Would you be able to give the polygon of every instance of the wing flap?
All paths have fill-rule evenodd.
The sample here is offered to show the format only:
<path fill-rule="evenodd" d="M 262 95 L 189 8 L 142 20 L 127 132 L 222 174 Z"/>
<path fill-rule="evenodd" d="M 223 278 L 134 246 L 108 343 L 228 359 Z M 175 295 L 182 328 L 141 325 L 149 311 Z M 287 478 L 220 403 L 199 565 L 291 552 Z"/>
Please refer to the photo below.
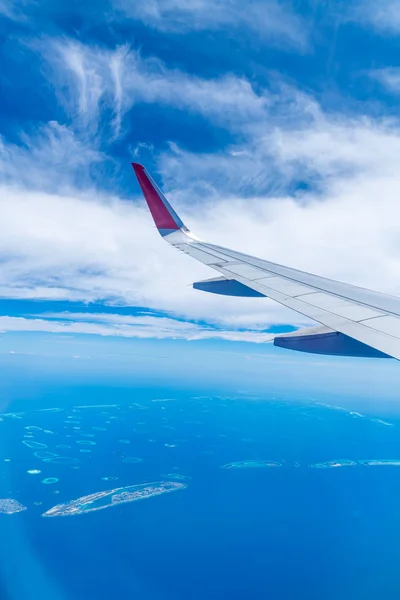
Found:
<path fill-rule="evenodd" d="M 229 279 L 223 276 L 193 283 L 193 288 L 207 292 L 221 295 L 241 297 L 265 297 L 264 295 L 242 284 L 234 279 Z"/>
<path fill-rule="evenodd" d="M 337 332 L 326 327 L 311 328 L 300 330 L 287 334 L 282 334 L 275 336 L 274 341 L 275 346 L 307 353 L 319 354 L 332 356 L 382 358 L 390 358 L 389 356 L 344 334 Z"/>
<path fill-rule="evenodd" d="M 389 334 L 400 338 L 400 318 L 397 318 L 390 315 L 386 315 L 375 318 L 369 319 L 362 321 L 363 324 L 375 330 Z"/>

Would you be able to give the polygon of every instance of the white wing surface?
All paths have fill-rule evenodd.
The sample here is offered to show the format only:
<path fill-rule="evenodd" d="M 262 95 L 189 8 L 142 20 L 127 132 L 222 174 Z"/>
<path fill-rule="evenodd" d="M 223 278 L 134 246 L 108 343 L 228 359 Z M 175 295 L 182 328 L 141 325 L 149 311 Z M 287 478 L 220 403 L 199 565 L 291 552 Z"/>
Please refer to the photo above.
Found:
<path fill-rule="evenodd" d="M 240 283 L 243 290 L 252 290 L 254 295 L 266 296 L 310 318 L 323 326 L 308 335 L 303 331 L 297 339 L 297 345 L 286 345 L 295 349 L 320 353 L 359 356 L 376 356 L 400 358 L 400 298 L 336 281 L 253 257 L 236 251 L 201 241 L 187 229 L 143 166 L 133 162 L 133 167 L 157 228 L 165 240 L 183 252 L 215 270 L 224 276 L 210 281 L 221 285 L 221 280 Z M 303 346 L 298 343 L 303 339 Z"/>

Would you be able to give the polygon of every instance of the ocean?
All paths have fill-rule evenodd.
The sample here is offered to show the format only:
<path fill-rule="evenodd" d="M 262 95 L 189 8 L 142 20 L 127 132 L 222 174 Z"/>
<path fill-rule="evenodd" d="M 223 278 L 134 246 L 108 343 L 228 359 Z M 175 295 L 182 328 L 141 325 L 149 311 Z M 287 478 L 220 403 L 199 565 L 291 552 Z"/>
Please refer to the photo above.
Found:
<path fill-rule="evenodd" d="M 400 512 L 398 508 L 400 492 L 400 417 L 377 402 L 363 412 L 362 402 L 326 395 L 312 398 L 238 392 L 225 395 L 170 388 L 161 395 L 159 389 L 100 388 L 93 387 L 57 393 L 56 388 L 41 401 L 25 402 L 20 398 L 0 419 L 1 499 L 14 499 L 24 511 L 0 515 L 0 579 L 2 600 L 81 600 L 126 597 L 152 600 L 244 598 L 351 600 L 394 599 L 400 595 Z M 73 500 L 102 491 L 175 481 L 181 485 L 174 491 L 109 505 L 89 512 L 82 501 L 82 511 L 65 516 L 42 516 L 56 506 L 66 507 Z"/>

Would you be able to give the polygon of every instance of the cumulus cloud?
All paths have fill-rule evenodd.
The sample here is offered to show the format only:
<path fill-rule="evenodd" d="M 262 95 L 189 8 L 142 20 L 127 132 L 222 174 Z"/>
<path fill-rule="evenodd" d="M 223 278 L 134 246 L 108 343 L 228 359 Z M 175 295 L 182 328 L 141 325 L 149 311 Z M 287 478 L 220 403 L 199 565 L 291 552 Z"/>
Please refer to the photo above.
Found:
<path fill-rule="evenodd" d="M 5 186 L 0 191 L 1 197 L 5 199 L 0 227 L 0 254 L 6 258 L 0 276 L 0 294 L 4 296 L 83 300 L 88 301 L 98 300 L 163 309 L 190 318 L 207 318 L 212 322 L 238 327 L 261 323 L 264 329 L 271 321 L 287 322 L 289 311 L 272 317 L 267 305 L 261 305 L 249 321 L 248 310 L 252 305 L 251 301 L 211 296 L 195 292 L 190 286 L 192 281 L 213 276 L 213 272 L 165 245 L 152 225 L 147 211 L 140 205 L 98 194 L 95 199 L 84 197 L 29 192 Z"/>

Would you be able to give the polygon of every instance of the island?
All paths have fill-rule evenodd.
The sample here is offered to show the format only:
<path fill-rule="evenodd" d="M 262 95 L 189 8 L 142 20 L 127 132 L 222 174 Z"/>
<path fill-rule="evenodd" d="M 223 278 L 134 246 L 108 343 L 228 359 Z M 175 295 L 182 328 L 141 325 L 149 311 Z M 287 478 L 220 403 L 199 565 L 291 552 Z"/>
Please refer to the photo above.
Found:
<path fill-rule="evenodd" d="M 98 492 L 61 504 L 57 505 L 43 513 L 42 517 L 70 516 L 87 513 L 100 510 L 125 503 L 137 501 L 167 493 L 184 489 L 188 485 L 174 481 L 168 481 L 164 482 L 157 482 L 121 487 L 105 491 Z"/>
<path fill-rule="evenodd" d="M 9 515 L 27 510 L 27 507 L 18 502 L 17 500 L 9 498 L 0 498 L 0 513 L 7 514 Z"/>
<path fill-rule="evenodd" d="M 312 469 L 313 468 L 323 469 L 330 468 L 336 468 L 343 467 L 356 466 L 358 463 L 355 461 L 347 459 L 339 459 L 337 460 L 327 461 L 325 462 L 317 463 L 310 465 Z"/>
<path fill-rule="evenodd" d="M 279 467 L 283 465 L 280 462 L 267 460 L 242 460 L 244 461 L 239 461 L 226 464 L 220 467 L 226 469 L 230 469 L 237 468 L 235 469 L 254 468 L 258 468 Z"/>
<path fill-rule="evenodd" d="M 400 466 L 400 459 L 362 459 L 364 460 L 359 460 L 360 465 L 373 466 Z"/>

